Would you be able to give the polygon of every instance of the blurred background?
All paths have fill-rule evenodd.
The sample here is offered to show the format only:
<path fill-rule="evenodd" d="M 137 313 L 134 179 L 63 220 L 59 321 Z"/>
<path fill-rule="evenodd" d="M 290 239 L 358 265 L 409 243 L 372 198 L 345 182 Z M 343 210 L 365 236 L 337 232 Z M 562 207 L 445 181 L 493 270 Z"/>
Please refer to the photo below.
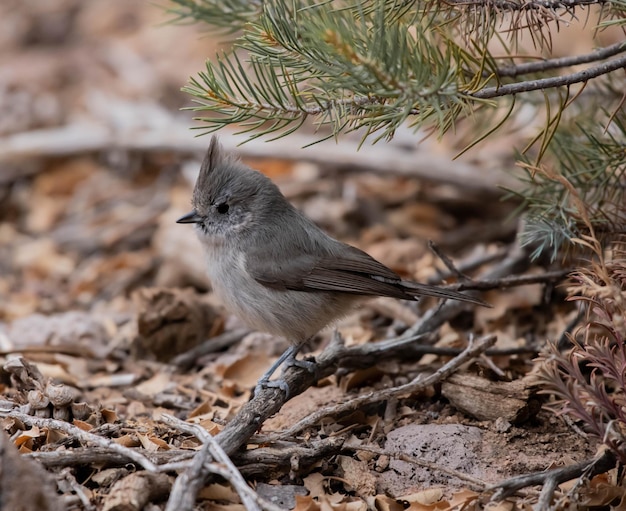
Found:
<path fill-rule="evenodd" d="M 192 113 L 179 110 L 192 102 L 180 89 L 227 40 L 227 36 L 205 33 L 193 25 L 173 25 L 166 5 L 142 1 L 18 0 L 2 2 L 0 9 L 0 298 L 0 321 L 9 322 L 36 312 L 47 314 L 70 309 L 95 310 L 102 306 L 126 309 L 129 292 L 146 284 L 208 287 L 193 231 L 173 222 L 188 209 L 191 189 L 208 137 L 194 138 Z M 356 152 L 357 137 L 300 150 L 311 130 L 304 127 L 304 140 L 296 135 L 271 143 L 258 142 L 244 145 L 240 151 L 246 162 L 277 180 L 289 198 L 331 233 L 366 249 L 403 274 L 422 279 L 432 272 L 425 240 L 433 239 L 455 252 L 472 242 L 511 238 L 515 225 L 501 223 L 509 208 L 494 200 L 492 208 L 476 202 L 476 197 L 493 197 L 499 192 L 489 171 L 480 179 L 471 196 L 446 182 L 465 181 L 462 172 L 500 170 L 502 161 L 511 161 L 509 148 L 474 154 L 463 163 L 450 163 L 452 147 L 429 139 L 421 146 L 419 157 L 405 149 L 415 147 L 420 137 L 399 131 L 391 151 L 382 144 Z M 437 178 L 434 182 L 414 180 L 413 168 Z M 219 132 L 226 147 L 232 149 L 240 139 Z"/>

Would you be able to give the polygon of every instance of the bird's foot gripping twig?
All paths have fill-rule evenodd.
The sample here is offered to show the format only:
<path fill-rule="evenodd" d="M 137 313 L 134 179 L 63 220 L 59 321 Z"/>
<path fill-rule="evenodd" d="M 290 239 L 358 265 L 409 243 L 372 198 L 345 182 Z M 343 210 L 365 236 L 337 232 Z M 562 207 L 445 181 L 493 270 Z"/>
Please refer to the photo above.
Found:
<path fill-rule="evenodd" d="M 259 380 L 254 391 L 254 395 L 256 395 L 265 388 L 278 388 L 284 392 L 289 399 L 289 387 L 282 377 L 270 381 L 271 377 L 282 364 L 284 366 L 283 371 L 289 367 L 293 366 L 305 369 L 311 373 L 315 373 L 316 369 L 315 362 L 308 360 L 297 360 L 296 356 L 300 348 L 298 345 L 293 345 L 286 350 L 274 363 L 264 375 Z"/>

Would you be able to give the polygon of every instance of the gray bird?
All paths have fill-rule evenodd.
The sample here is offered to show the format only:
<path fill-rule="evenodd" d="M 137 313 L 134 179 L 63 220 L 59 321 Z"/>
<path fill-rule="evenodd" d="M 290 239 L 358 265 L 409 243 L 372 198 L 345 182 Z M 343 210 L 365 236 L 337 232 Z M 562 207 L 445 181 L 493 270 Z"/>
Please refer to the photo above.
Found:
<path fill-rule="evenodd" d="M 253 329 L 285 337 L 293 344 L 259 381 L 259 385 L 284 387 L 284 383 L 269 382 L 270 375 L 287 359 L 291 364 L 304 365 L 294 358 L 305 342 L 329 324 L 345 315 L 364 297 L 383 296 L 416 301 L 421 296 L 458 300 L 484 306 L 490 306 L 481 300 L 455 291 L 404 280 L 393 271 L 361 250 L 330 237 L 291 204 L 269 178 L 245 165 L 224 151 L 214 135 L 203 162 L 193 193 L 191 212 L 178 219 L 177 223 L 194 223 L 196 232 L 204 248 L 208 272 L 213 288 L 227 308 Z"/>

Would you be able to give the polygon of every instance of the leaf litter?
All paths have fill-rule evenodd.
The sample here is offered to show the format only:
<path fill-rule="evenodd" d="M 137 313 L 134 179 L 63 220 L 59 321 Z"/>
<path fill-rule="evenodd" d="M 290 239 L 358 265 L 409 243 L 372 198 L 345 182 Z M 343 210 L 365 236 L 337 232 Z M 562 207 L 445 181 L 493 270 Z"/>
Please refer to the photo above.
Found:
<path fill-rule="evenodd" d="M 209 291 L 201 250 L 191 231 L 173 222 L 188 208 L 192 180 L 184 169 L 198 169 L 196 156 L 166 149 L 133 153 L 110 148 L 103 153 L 78 150 L 68 156 L 47 155 L 14 163 L 3 169 L 0 214 L 0 338 L 2 365 L 0 381 L 3 439 L 27 456 L 15 457 L 7 447 L 2 468 L 29 475 L 48 499 L 48 509 L 113 509 L 129 504 L 129 492 L 142 495 L 143 505 L 162 510 L 175 476 L 128 471 L 129 462 L 102 447 L 81 442 L 73 430 L 31 425 L 8 415 L 13 411 L 57 421 L 143 453 L 156 463 L 184 461 L 200 449 L 199 441 L 160 422 L 162 413 L 176 415 L 217 435 L 249 399 L 257 379 L 286 346 L 284 340 L 253 332 L 226 348 L 210 349 L 211 338 L 242 327 L 240 320 L 227 314 Z M 241 471 L 264 498 L 295 510 L 425 510 L 530 508 L 537 497 L 532 491 L 494 503 L 469 483 L 435 469 L 448 467 L 489 485 L 507 477 L 589 458 L 597 447 L 558 418 L 538 409 L 521 422 L 472 417 L 437 385 L 423 392 L 331 417 L 275 447 L 286 451 L 335 438 L 350 438 L 350 447 L 300 462 L 298 453 L 279 463 L 266 458 L 241 465 Z M 1 136 L 66 125 L 86 117 L 96 122 L 103 103 L 120 123 L 160 123 L 188 100 L 175 92 L 208 53 L 208 43 L 184 27 L 156 27 L 164 13 L 137 0 L 117 9 L 103 1 L 52 0 L 58 17 L 68 27 L 64 34 L 51 33 L 43 44 L 17 35 L 3 39 L 0 54 L 3 64 L 13 71 L 0 88 L 0 104 L 15 103 L 17 89 L 23 87 L 28 109 L 2 118 Z M 316 165 L 277 158 L 253 162 L 279 183 L 291 200 L 332 234 L 365 250 L 407 278 L 440 281 L 446 267 L 427 247 L 431 238 L 458 261 L 476 254 L 483 256 L 510 248 L 514 224 L 505 232 L 473 230 L 471 243 L 458 243 L 469 227 L 504 217 L 501 203 L 475 205 L 463 190 L 386 173 L 329 172 Z M 496 349 L 535 347 L 561 334 L 575 312 L 563 302 L 558 287 L 534 285 L 483 294 L 495 308 L 471 310 L 443 324 L 434 348 L 463 348 L 474 334 L 497 333 Z M 267 439 L 319 410 L 349 398 L 401 384 L 441 366 L 452 355 L 434 354 L 390 359 L 349 371 L 341 369 L 291 400 L 249 440 L 246 455 L 264 451 Z M 367 304 L 337 324 L 348 346 L 367 345 L 398 336 L 431 306 L 380 301 Z M 466 374 L 487 382 L 518 382 L 533 371 L 534 350 L 466 364 L 459 376 Z M 609 472 L 576 489 L 581 503 L 597 506 L 624 499 L 621 483 Z M 211 482 L 198 493 L 197 509 L 243 509 L 239 496 L 228 484 Z M 43 12 L 22 4 L 10 15 L 24 26 L 37 27 Z M 171 363 L 177 356 L 202 347 L 189 369 L 182 371 Z M 331 343 L 331 331 L 321 333 L 307 349 L 315 356 Z M 399 458 L 401 454 L 434 463 L 429 469 Z M 145 120 L 128 119 L 141 112 L 152 112 Z M 24 509 L 45 509 L 23 500 Z M 525 273 L 544 271 L 537 265 Z M 559 490 L 568 499 L 568 487 Z"/>

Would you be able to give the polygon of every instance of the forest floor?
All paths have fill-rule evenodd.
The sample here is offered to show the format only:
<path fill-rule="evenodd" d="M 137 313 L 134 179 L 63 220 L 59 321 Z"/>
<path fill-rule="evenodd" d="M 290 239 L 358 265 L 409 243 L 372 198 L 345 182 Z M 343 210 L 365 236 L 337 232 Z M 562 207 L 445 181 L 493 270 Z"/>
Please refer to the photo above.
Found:
<path fill-rule="evenodd" d="M 191 227 L 174 223 L 189 207 L 192 187 L 208 137 L 193 139 L 191 116 L 177 111 L 190 102 L 179 90 L 219 45 L 191 26 L 161 25 L 169 17 L 152 3 L 52 0 L 41 6 L 18 1 L 0 19 L 0 353 L 0 410 L 4 432 L 0 475 L 3 509 L 195 509 L 252 509 L 260 495 L 262 507 L 309 509 L 529 509 L 539 501 L 540 485 L 498 494 L 497 485 L 508 478 L 591 460 L 599 446 L 571 423 L 543 407 L 547 400 L 534 378 L 545 344 L 562 339 L 577 317 L 576 306 L 566 300 L 566 268 L 530 262 L 528 253 L 516 243 L 515 203 L 501 201 L 498 177 L 509 183 L 514 167 L 511 139 L 505 135 L 458 161 L 452 161 L 459 139 L 428 140 L 416 147 L 412 133 L 399 133 L 393 144 L 352 155 L 355 139 L 297 152 L 290 137 L 265 146 L 256 142 L 238 150 L 246 163 L 271 176 L 293 203 L 334 236 L 363 249 L 405 277 L 434 284 L 485 283 L 478 294 L 494 308 L 432 302 L 404 303 L 387 299 L 370 300 L 336 325 L 340 335 L 325 330 L 304 351 L 318 362 L 320 381 L 299 367 L 286 371 L 290 400 L 275 388 L 251 397 L 256 381 L 287 346 L 286 341 L 248 330 L 211 295 L 200 248 Z M 610 476 L 598 476 L 590 482 L 562 483 L 554 495 L 564 505 L 600 505 L 620 496 L 606 491 Z M 238 469 L 220 463 L 206 432 L 216 438 Z M 223 143 L 232 150 L 235 137 L 220 131 Z M 248 496 L 238 473 L 256 490 Z M 432 177 L 432 166 L 441 167 L 439 180 Z M 390 164 L 374 166 L 386 154 Z M 477 171 L 460 180 L 459 171 Z"/>

